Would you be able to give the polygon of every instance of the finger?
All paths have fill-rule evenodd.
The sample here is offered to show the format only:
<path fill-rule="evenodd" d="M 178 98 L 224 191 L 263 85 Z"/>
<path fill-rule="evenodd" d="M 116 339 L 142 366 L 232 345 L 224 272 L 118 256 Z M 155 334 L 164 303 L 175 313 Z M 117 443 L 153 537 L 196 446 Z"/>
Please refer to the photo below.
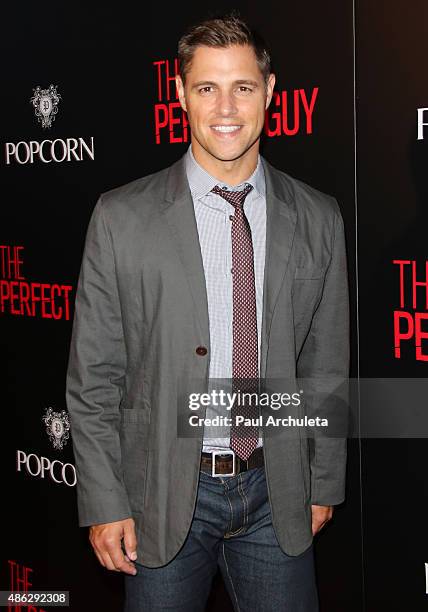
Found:
<path fill-rule="evenodd" d="M 319 532 L 322 527 L 324 526 L 325 522 L 326 521 L 322 521 L 316 520 L 318 521 L 313 521 L 312 526 L 312 531 L 313 535 L 314 535 Z"/>
<path fill-rule="evenodd" d="M 325 526 L 328 521 L 329 520 L 326 520 L 320 523 L 318 528 L 318 532 Z"/>
<path fill-rule="evenodd" d="M 137 541 L 134 524 L 130 522 L 124 526 L 124 533 L 123 542 L 126 554 L 128 558 L 134 561 L 137 559 Z"/>
<path fill-rule="evenodd" d="M 122 551 L 120 543 L 114 543 L 107 546 L 108 553 L 115 569 L 122 571 L 129 574 L 136 574 L 136 570 L 134 564 L 126 560 L 125 556 Z"/>
<path fill-rule="evenodd" d="M 105 534 L 102 536 L 95 536 L 91 539 L 91 543 L 94 549 L 98 554 L 101 559 L 101 562 L 103 566 L 110 570 L 114 570 L 119 571 L 116 567 L 111 554 L 118 546 L 120 550 L 120 538 L 118 534 L 109 534 L 107 537 Z"/>
<path fill-rule="evenodd" d="M 101 565 L 105 567 L 105 563 L 103 558 L 101 549 L 98 547 L 96 538 L 93 535 L 92 531 L 90 531 L 89 540 L 94 552 L 98 559 Z"/>
<path fill-rule="evenodd" d="M 106 552 L 102 554 L 102 557 L 104 561 L 104 565 L 108 570 L 113 571 L 119 572 L 120 571 L 116 566 L 109 553 Z"/>

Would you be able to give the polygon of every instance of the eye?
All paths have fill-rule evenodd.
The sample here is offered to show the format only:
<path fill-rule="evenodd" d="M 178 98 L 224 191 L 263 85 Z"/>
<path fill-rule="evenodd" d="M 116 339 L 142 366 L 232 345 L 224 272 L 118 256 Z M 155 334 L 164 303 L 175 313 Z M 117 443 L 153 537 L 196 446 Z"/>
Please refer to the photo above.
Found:
<path fill-rule="evenodd" d="M 253 90 L 249 87 L 245 86 L 239 86 L 239 91 L 244 93 L 248 93 L 252 91 Z"/>
<path fill-rule="evenodd" d="M 200 94 L 201 93 L 208 93 L 214 88 L 211 86 L 205 86 L 199 89 Z"/>

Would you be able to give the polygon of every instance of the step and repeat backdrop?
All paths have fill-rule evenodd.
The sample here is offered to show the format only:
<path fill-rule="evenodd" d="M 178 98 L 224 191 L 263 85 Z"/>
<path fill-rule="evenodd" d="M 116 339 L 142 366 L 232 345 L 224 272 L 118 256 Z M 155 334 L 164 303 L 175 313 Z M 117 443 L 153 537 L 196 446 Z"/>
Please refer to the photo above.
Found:
<path fill-rule="evenodd" d="M 263 3 L 247 2 L 153 6 L 127 2 L 8 7 L 2 40 L 1 157 L 3 200 L 0 234 L 0 302 L 2 397 L 2 443 L 4 530 L 0 552 L 0 590 L 69 590 L 71 611 L 120 611 L 123 604 L 123 577 L 100 566 L 88 540 L 88 530 L 77 527 L 76 478 L 69 419 L 65 402 L 65 380 L 77 282 L 88 221 L 100 193 L 170 165 L 184 154 L 190 142 L 190 128 L 178 101 L 174 79 L 177 69 L 177 41 L 187 26 L 200 19 L 235 8 L 265 37 L 271 49 L 277 82 L 272 103 L 266 115 L 261 152 L 274 166 L 337 198 L 345 222 L 349 268 L 352 329 L 351 377 L 365 380 L 424 379 L 428 357 L 428 270 L 425 253 L 426 199 L 425 172 L 428 131 L 428 87 L 422 71 L 428 45 L 424 33 L 428 10 L 420 0 L 406 6 L 403 0 L 383 4 L 362 0 L 340 0 L 279 3 L 269 0 Z M 426 466 L 427 447 L 422 428 L 405 438 L 407 405 L 401 405 L 391 435 L 378 435 L 370 421 L 360 440 L 355 434 L 350 438 L 346 502 L 336 509 L 333 520 L 316 539 L 316 558 L 321 608 L 327 612 L 371 610 L 423 610 L 428 602 L 428 546 L 424 527 L 427 503 Z M 354 384 L 356 421 L 373 412 L 387 418 L 388 402 L 374 402 Z M 207 610 L 233 610 L 221 580 L 216 576 Z M 10 610 L 42 611 L 44 606 L 10 606 Z"/>
<path fill-rule="evenodd" d="M 368 610 L 426 610 L 428 605 L 428 539 L 426 528 L 428 501 L 427 457 L 428 373 L 428 247 L 426 231 L 428 224 L 428 82 L 424 75 L 424 65 L 428 52 L 428 5 L 424 0 L 380 2 L 356 0 L 357 183 L 359 322 L 359 364 L 362 422 L 368 422 L 361 450 L 362 504 L 365 596 Z"/>

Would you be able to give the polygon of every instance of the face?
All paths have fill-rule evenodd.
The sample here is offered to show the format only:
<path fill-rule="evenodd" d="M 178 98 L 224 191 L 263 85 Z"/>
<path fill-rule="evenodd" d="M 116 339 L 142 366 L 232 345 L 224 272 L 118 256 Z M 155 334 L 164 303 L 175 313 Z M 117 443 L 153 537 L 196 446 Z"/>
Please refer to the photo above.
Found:
<path fill-rule="evenodd" d="M 258 152 L 260 134 L 264 125 L 265 111 L 271 101 L 275 78 L 271 73 L 267 85 L 257 63 L 256 57 L 252 48 L 248 46 L 233 45 L 227 48 L 214 48 L 203 46 L 196 48 L 184 87 L 179 75 L 176 79 L 181 106 L 187 112 L 192 134 L 192 147 L 194 154 L 207 161 L 225 162 L 235 160 Z"/>

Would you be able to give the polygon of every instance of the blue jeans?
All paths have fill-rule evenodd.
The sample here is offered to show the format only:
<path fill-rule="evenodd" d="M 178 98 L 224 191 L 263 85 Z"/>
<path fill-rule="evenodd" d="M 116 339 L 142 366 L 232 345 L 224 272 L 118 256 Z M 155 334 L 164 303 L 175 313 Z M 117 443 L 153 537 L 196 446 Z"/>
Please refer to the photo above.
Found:
<path fill-rule="evenodd" d="M 273 529 L 264 468 L 260 467 L 232 477 L 213 477 L 201 471 L 195 512 L 189 533 L 182 548 L 172 561 L 160 568 L 148 568 L 136 562 L 137 572 L 135 576 L 125 575 L 125 612 L 152 612 L 170 610 L 177 612 L 203 612 L 210 592 L 212 580 L 219 566 L 234 608 L 238 612 L 318 612 L 318 603 L 312 546 L 297 557 L 288 556 L 280 549 Z"/>

